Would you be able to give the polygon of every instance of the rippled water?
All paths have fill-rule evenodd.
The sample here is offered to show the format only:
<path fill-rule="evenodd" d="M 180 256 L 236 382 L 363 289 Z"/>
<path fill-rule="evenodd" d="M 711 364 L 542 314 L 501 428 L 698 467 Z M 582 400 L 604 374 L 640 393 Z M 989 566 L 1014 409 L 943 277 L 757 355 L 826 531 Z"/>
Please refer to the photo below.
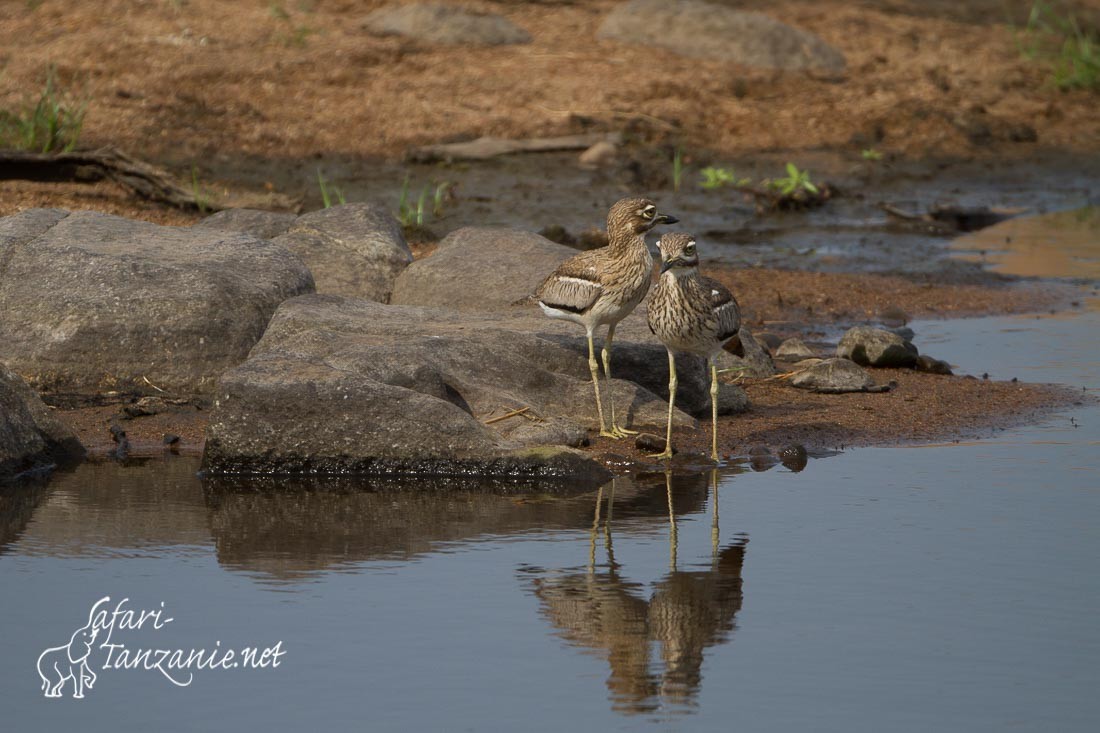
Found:
<path fill-rule="evenodd" d="M 190 458 L 166 458 L 131 465 L 89 464 L 40 484 L 0 493 L 0 617 L 8 621 L 0 646 L 4 727 L 11 730 L 293 730 L 310 729 L 534 731 L 633 729 L 793 731 L 1095 730 L 1100 717 L 1100 582 L 1100 409 L 1087 404 L 1031 427 L 1001 432 L 984 441 L 923 447 L 862 449 L 812 461 L 800 474 L 780 467 L 761 473 L 731 467 L 715 474 L 623 477 L 591 494 L 521 496 L 358 481 L 202 483 Z M 914 323 L 920 343 L 970 373 L 1100 387 L 1100 310 L 1068 318 L 1013 318 Z M 104 596 L 173 618 L 159 629 L 115 630 L 111 640 L 133 650 L 279 648 L 279 667 L 194 670 L 190 686 L 178 687 L 156 670 L 101 669 L 108 650 L 97 646 L 89 657 L 99 678 L 83 700 L 44 698 L 35 662 L 44 649 L 65 644 Z"/>

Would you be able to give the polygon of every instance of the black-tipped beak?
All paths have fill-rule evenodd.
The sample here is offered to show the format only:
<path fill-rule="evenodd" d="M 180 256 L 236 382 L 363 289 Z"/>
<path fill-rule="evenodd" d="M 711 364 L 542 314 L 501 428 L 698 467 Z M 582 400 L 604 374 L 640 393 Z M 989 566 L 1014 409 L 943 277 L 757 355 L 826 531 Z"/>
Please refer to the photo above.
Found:
<path fill-rule="evenodd" d="M 671 215 L 666 214 L 662 214 L 657 217 L 657 223 L 668 224 L 674 224 L 679 222 L 678 218 Z"/>
<path fill-rule="evenodd" d="M 663 262 L 660 270 L 660 274 L 662 275 L 677 264 L 680 261 L 676 258 L 674 258 Z"/>

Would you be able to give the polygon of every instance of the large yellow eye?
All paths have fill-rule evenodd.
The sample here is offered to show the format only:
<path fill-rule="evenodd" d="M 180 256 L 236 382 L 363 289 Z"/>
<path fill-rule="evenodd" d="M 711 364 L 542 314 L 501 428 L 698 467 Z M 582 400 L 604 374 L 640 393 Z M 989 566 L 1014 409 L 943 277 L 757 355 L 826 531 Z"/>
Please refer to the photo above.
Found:
<path fill-rule="evenodd" d="M 685 254 L 691 255 L 695 253 L 696 247 L 695 242 L 689 242 L 685 247 Z"/>
<path fill-rule="evenodd" d="M 640 212 L 643 217 L 647 219 L 651 219 L 655 216 L 656 210 L 653 205 L 649 205 L 644 209 Z"/>

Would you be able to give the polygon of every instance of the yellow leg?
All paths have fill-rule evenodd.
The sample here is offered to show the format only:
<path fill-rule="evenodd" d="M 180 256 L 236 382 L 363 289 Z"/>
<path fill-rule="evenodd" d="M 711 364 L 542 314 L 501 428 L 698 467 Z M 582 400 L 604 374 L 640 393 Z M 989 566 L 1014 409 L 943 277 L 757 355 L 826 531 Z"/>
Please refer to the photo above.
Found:
<path fill-rule="evenodd" d="M 587 338 L 589 357 L 589 367 L 594 389 L 599 419 L 600 430 L 599 435 L 607 437 L 619 437 L 608 431 L 604 417 L 598 381 L 599 365 L 596 359 L 593 338 L 593 334 L 590 329 L 587 333 Z"/>
<path fill-rule="evenodd" d="M 610 432 L 617 437 L 621 438 L 633 435 L 637 435 L 637 431 L 629 430 L 617 424 L 615 412 L 613 389 L 611 385 L 610 356 L 615 329 L 615 325 L 610 325 L 608 331 L 601 354 L 603 363 L 605 379 L 608 386 L 609 394 L 610 416 L 611 425 Z"/>
<path fill-rule="evenodd" d="M 708 360 L 711 373 L 711 386 L 710 391 L 712 406 L 712 458 L 716 463 L 719 459 L 717 444 L 717 415 L 718 407 L 717 403 L 718 395 L 718 380 L 717 369 L 713 361 Z"/>
<path fill-rule="evenodd" d="M 669 365 L 669 405 L 667 426 L 666 433 L 666 446 L 664 452 L 650 457 L 661 459 L 671 459 L 673 455 L 671 445 L 672 422 L 673 418 L 675 397 L 677 386 L 677 379 L 675 366 L 674 353 L 668 349 Z"/>

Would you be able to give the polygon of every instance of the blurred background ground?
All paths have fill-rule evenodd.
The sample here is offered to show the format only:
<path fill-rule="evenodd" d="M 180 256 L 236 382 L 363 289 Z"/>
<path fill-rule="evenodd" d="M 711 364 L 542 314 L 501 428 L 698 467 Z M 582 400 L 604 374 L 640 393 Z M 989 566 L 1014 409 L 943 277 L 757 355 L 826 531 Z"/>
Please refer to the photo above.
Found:
<path fill-rule="evenodd" d="M 842 73 L 792 72 L 747 68 L 725 61 L 682 57 L 662 48 L 597 39 L 596 29 L 617 3 L 610 0 L 452 3 L 503 16 L 530 33 L 531 43 L 490 47 L 439 44 L 407 37 L 377 35 L 365 25 L 370 13 L 393 3 L 343 0 L 165 0 L 82 2 L 55 0 L 7 1 L 0 10 L 0 105 L 11 110 L 38 93 L 52 65 L 58 86 L 87 104 L 80 147 L 111 145 L 215 189 L 243 186 L 301 195 L 317 188 L 309 161 L 337 156 L 353 167 L 400 160 L 410 146 L 489 135 L 512 138 L 623 130 L 631 141 L 646 145 L 681 145 L 690 152 L 736 160 L 767 152 L 826 150 L 856 154 L 870 148 L 888 160 L 1040 158 L 1050 148 L 1093 156 L 1100 148 L 1096 90 L 1056 88 L 1047 64 L 1024 57 L 1018 33 L 1034 4 L 1017 0 L 927 1 L 909 0 L 750 0 L 723 4 L 758 11 L 815 34 L 844 54 L 848 65 Z M 36 205 L 93 208 L 169 223 L 192 221 L 196 216 L 144 205 L 108 184 L 79 186 L 0 183 L 0 215 Z M 1100 2 L 1082 0 L 1062 5 L 1085 25 L 1100 16 Z"/>

